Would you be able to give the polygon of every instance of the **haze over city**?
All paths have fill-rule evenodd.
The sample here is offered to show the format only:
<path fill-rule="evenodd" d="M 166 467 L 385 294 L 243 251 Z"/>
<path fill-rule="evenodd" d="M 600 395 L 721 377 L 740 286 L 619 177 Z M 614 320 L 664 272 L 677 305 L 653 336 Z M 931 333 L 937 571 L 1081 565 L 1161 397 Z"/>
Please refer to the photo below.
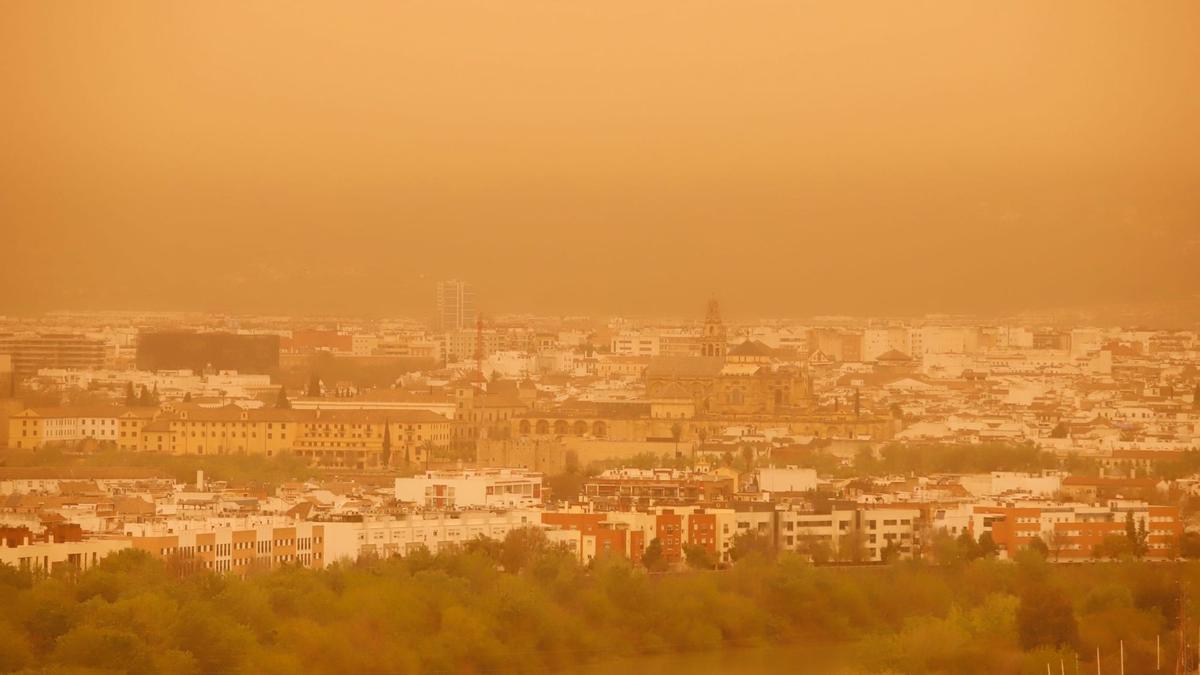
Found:
<path fill-rule="evenodd" d="M 675 313 L 698 294 L 719 293 L 739 312 L 751 314 L 993 312 L 1194 298 L 1195 261 L 1200 252 L 1200 11 L 1194 3 L 904 3 L 625 3 L 597 5 L 523 1 L 254 5 L 99 3 L 73 7 L 15 2 L 0 7 L 0 124 L 6 138 L 0 161 L 0 215 L 11 256 L 0 269 L 0 311 L 20 313 L 59 309 L 190 309 L 215 311 L 404 313 L 422 309 L 434 278 L 469 277 L 488 292 L 489 310 L 576 313 Z"/>

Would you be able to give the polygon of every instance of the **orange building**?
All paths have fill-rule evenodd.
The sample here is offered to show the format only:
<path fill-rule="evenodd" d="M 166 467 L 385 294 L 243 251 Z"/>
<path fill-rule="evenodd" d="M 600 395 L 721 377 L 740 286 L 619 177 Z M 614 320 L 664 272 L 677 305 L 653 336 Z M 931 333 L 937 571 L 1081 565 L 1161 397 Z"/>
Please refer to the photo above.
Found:
<path fill-rule="evenodd" d="M 1046 544 L 1054 560 L 1081 560 L 1093 558 L 1095 549 L 1108 535 L 1125 536 L 1129 514 L 1146 531 L 1147 557 L 1162 559 L 1176 557 L 1183 528 L 1178 508 L 1173 506 L 1155 506 L 1115 501 L 1105 505 L 1061 504 L 1014 507 L 975 507 L 975 515 L 996 515 L 991 527 L 992 536 L 997 545 L 1010 556 L 1039 538 Z"/>
<path fill-rule="evenodd" d="M 607 522 L 607 513 L 570 513 L 546 512 L 541 515 L 543 525 L 578 531 L 582 534 L 581 561 L 585 563 L 602 555 L 615 554 L 629 559 L 636 563 L 640 562 L 647 542 L 643 531 L 631 528 L 625 523 Z"/>

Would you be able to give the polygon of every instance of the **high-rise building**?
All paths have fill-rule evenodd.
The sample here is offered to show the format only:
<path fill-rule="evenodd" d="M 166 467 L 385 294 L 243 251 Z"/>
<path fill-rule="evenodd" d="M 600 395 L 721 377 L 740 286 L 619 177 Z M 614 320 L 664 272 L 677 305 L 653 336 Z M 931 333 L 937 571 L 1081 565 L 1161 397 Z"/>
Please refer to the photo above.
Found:
<path fill-rule="evenodd" d="M 434 327 L 436 331 L 460 331 L 474 328 L 477 313 L 475 291 L 472 285 L 458 280 L 440 281 L 435 287 L 435 302 Z"/>
<path fill-rule="evenodd" d="M 105 347 L 103 341 L 76 334 L 14 334 L 0 336 L 0 354 L 10 355 L 12 375 L 18 378 L 34 376 L 41 368 L 56 368 L 85 370 L 99 368 L 104 365 Z"/>

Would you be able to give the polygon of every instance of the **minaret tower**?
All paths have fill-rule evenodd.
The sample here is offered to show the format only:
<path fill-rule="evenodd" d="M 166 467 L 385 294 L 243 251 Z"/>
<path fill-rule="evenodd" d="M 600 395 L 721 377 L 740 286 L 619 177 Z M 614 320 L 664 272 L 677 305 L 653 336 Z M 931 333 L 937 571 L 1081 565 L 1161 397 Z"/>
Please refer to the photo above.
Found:
<path fill-rule="evenodd" d="M 711 298 L 708 303 L 706 316 L 701 339 L 701 356 L 725 358 L 727 349 L 727 343 L 726 330 L 721 319 L 719 304 L 716 298 Z"/>

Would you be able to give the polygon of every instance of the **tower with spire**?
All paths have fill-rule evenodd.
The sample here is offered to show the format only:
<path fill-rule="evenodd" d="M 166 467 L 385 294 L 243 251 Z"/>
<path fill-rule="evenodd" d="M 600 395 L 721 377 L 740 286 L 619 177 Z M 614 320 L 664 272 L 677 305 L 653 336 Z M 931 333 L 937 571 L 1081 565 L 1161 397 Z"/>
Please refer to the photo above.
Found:
<path fill-rule="evenodd" d="M 721 318 L 719 304 L 715 297 L 709 300 L 701 340 L 701 356 L 725 358 L 727 349 L 727 339 L 726 330 Z"/>

